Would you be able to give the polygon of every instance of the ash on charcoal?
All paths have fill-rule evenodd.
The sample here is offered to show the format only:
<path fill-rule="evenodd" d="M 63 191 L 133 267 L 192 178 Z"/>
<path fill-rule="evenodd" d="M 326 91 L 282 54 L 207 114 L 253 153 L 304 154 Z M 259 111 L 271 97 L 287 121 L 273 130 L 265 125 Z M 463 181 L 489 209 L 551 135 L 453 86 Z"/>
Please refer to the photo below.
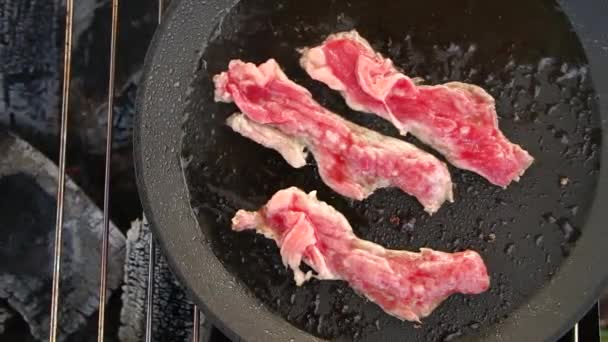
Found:
<path fill-rule="evenodd" d="M 9 308 L 5 306 L 6 305 L 0 302 L 0 335 L 4 333 L 5 331 L 5 325 L 13 316 L 13 315 Z"/>
<path fill-rule="evenodd" d="M 43 150 L 55 145 L 58 132 L 63 55 L 65 0 L 4 0 L 0 6 L 0 126 L 9 127 Z M 107 51 L 109 0 L 81 0 L 74 3 L 72 77 L 70 112 L 78 115 L 71 115 L 70 144 L 80 143 L 91 154 L 103 154 L 105 145 L 106 115 L 106 95 L 107 87 L 98 85 L 107 83 L 108 70 Z M 154 4 L 149 5 L 135 4 L 136 12 L 131 6 L 120 9 L 128 13 L 123 33 L 119 37 L 120 56 L 127 61 L 117 70 L 116 81 L 117 96 L 114 109 L 114 120 L 113 149 L 129 147 L 134 110 L 135 95 L 148 42 L 156 25 Z"/>
<path fill-rule="evenodd" d="M 61 65 L 63 30 L 61 19 L 64 15 L 64 2 L 59 0 L 42 1 L 36 0 L 21 0 L 19 1 L 4 1 L 0 7 L 0 30 L 2 34 L 0 46 L 0 104 L 0 124 L 15 126 L 32 132 L 55 135 L 58 121 Z M 96 9 L 109 1 L 106 0 L 85 0 L 75 2 L 74 15 L 74 31 L 73 35 L 74 49 L 78 48 L 80 39 L 84 32 L 90 28 Z"/>
<path fill-rule="evenodd" d="M 0 131 L 0 188 L 0 233 L 4 238 L 0 242 L 0 295 L 27 323 L 33 336 L 41 341 L 48 338 L 52 272 L 57 180 L 58 171 L 55 165 L 32 147 L 15 136 Z M 100 241 L 103 216 L 99 209 L 69 178 L 66 183 L 60 292 L 59 331 L 59 341 L 64 340 L 71 334 L 83 329 L 88 317 L 97 311 L 100 261 Z M 125 237 L 112 223 L 110 230 L 108 268 L 108 298 L 120 283 L 123 269 Z"/>
<path fill-rule="evenodd" d="M 146 303 L 149 257 L 149 246 L 151 235 L 148 223 L 144 217 L 143 221 L 138 220 L 132 223 L 131 229 L 127 232 L 126 253 L 126 259 L 122 300 L 121 325 L 119 332 L 119 337 L 122 342 L 136 342 L 144 340 L 146 316 Z M 186 296 L 183 288 L 170 270 L 165 258 L 157 247 L 155 257 L 153 317 L 153 335 L 155 341 L 172 342 L 191 341 L 193 309 L 193 304 Z M 205 318 L 201 314 L 201 336 L 208 334 L 210 330 Z"/>

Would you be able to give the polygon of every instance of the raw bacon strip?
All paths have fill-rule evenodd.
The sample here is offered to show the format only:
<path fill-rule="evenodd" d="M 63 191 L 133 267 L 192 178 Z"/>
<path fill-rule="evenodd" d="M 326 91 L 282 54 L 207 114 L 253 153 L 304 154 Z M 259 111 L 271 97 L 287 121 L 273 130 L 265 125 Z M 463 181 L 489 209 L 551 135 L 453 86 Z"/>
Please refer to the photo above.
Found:
<path fill-rule="evenodd" d="M 252 229 L 277 242 L 284 264 L 293 270 L 296 283 L 300 285 L 312 277 L 324 280 L 344 280 L 355 290 L 377 304 L 386 312 L 402 320 L 417 321 L 427 316 L 445 299 L 455 293 L 478 294 L 489 289 L 489 278 L 485 264 L 479 254 L 473 251 L 467 251 L 449 254 L 422 247 L 419 253 L 386 249 L 379 245 L 357 238 L 345 217 L 328 204 L 317 200 L 314 190 L 308 195 L 298 188 L 292 187 L 276 193 L 265 206 L 256 212 L 239 210 L 232 220 L 233 231 Z M 310 271 L 305 274 L 298 268 L 302 260 L 315 271 L 315 275 Z"/>
<path fill-rule="evenodd" d="M 230 125 L 238 132 L 265 146 L 278 150 L 294 168 L 302 165 L 302 154 L 294 156 L 280 147 L 287 140 L 292 140 L 292 145 L 304 144 L 316 159 L 321 177 L 327 185 L 342 195 L 359 200 L 366 198 L 377 188 L 395 186 L 416 197 L 429 213 L 435 212 L 445 200 L 452 200 L 452 183 L 446 165 L 431 155 L 402 140 L 384 136 L 366 128 L 354 124 L 329 111 L 317 103 L 306 89 L 289 80 L 272 58 L 259 66 L 236 60 L 230 62 L 229 70 L 214 77 L 217 101 L 230 102 L 234 101 L 247 117 L 246 128 Z M 263 130 L 263 125 L 269 129 Z"/>
<path fill-rule="evenodd" d="M 376 114 L 388 120 L 404 134 L 410 132 L 422 141 L 439 151 L 455 166 L 478 173 L 492 183 L 502 187 L 509 185 L 513 180 L 517 181 L 533 161 L 532 157 L 518 145 L 512 143 L 499 131 L 494 99 L 480 87 L 458 82 L 452 82 L 435 86 L 420 86 L 393 66 L 392 61 L 375 52 L 367 41 L 355 31 L 332 34 L 320 46 L 302 50 L 301 64 L 311 77 L 326 84 L 341 93 L 350 107 L 357 110 Z"/>

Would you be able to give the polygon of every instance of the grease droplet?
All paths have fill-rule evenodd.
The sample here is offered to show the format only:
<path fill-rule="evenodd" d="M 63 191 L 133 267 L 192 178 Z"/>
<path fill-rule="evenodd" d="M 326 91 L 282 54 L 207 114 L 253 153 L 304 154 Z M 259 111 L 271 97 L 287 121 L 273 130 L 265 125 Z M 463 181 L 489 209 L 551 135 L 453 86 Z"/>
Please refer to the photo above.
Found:
<path fill-rule="evenodd" d="M 510 243 L 506 245 L 504 251 L 507 255 L 511 255 L 513 253 L 515 246 L 513 243 Z"/>
<path fill-rule="evenodd" d="M 548 213 L 543 214 L 543 218 L 544 218 L 546 222 L 550 223 L 554 223 L 557 222 L 556 218 L 554 217 L 552 213 L 548 212 Z"/>
<path fill-rule="evenodd" d="M 535 237 L 535 242 L 536 246 L 540 246 L 539 247 L 543 244 L 544 236 L 541 234 L 540 234 Z"/>

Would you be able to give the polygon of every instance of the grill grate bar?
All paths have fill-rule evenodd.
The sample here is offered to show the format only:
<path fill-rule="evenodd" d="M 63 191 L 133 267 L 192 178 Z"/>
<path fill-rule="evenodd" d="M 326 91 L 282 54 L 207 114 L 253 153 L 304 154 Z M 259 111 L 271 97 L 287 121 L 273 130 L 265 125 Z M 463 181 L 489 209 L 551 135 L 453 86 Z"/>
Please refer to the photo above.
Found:
<path fill-rule="evenodd" d="M 107 288 L 107 275 L 109 228 L 109 214 L 111 166 L 113 131 L 114 98 L 115 90 L 115 74 L 116 44 L 118 28 L 118 10 L 119 0 L 112 0 L 112 20 L 109 65 L 109 74 L 107 106 L 107 124 L 105 169 L 104 190 L 103 217 L 103 224 L 100 273 L 98 333 L 98 342 L 103 342 L 104 338 L 105 318 L 105 311 Z"/>
<path fill-rule="evenodd" d="M 148 283 L 146 305 L 146 317 L 145 340 L 147 342 L 152 342 L 153 332 L 152 326 L 153 316 L 153 303 L 154 281 L 155 259 L 156 256 L 155 249 L 154 239 L 152 235 L 150 235 L 149 248 Z"/>
<path fill-rule="evenodd" d="M 192 338 L 192 342 L 199 342 L 200 340 L 200 312 L 197 306 L 198 305 L 194 305 L 193 310 L 193 325 Z"/>
<path fill-rule="evenodd" d="M 159 26 L 162 20 L 162 15 L 164 11 L 164 0 L 159 0 L 158 3 L 158 14 L 157 21 Z"/>
<path fill-rule="evenodd" d="M 66 156 L 68 120 L 69 93 L 71 74 L 72 40 L 73 32 L 72 23 L 73 25 L 74 0 L 66 0 L 64 60 L 61 118 L 59 164 L 59 174 L 58 181 L 55 231 L 54 244 L 53 267 L 53 274 L 51 300 L 51 309 L 49 325 L 49 342 L 56 342 L 57 338 L 58 319 L 59 289 L 61 272 L 62 238 L 64 203 L 65 180 L 66 170 Z"/>

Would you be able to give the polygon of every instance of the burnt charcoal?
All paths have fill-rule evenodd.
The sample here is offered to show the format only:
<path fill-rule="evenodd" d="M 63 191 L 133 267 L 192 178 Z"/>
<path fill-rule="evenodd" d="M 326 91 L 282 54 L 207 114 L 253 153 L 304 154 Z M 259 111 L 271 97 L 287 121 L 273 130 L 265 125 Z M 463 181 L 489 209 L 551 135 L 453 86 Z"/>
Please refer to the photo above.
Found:
<path fill-rule="evenodd" d="M 58 170 L 54 164 L 25 142 L 12 135 L 0 132 L 0 189 L 0 234 L 6 237 L 0 244 L 0 295 L 27 323 L 33 336 L 40 340 L 46 340 L 48 336 L 51 291 L 54 235 L 57 181 Z M 63 340 L 71 334 L 84 328 L 88 318 L 96 312 L 98 305 L 98 295 L 100 260 L 100 241 L 103 217 L 101 210 L 68 178 L 66 184 L 64 210 L 63 246 L 61 272 L 59 318 L 59 340 Z M 125 238 L 112 223 L 110 230 L 108 268 L 108 297 L 120 283 L 123 272 Z"/>
<path fill-rule="evenodd" d="M 5 331 L 5 326 L 8 321 L 13 317 L 13 314 L 11 310 L 4 303 L 0 302 L 0 334 L 3 334 Z"/>
<path fill-rule="evenodd" d="M 147 287 L 149 256 L 149 246 L 151 235 L 148 222 L 144 219 L 143 221 L 138 220 L 132 223 L 131 229 L 127 232 L 126 253 L 126 260 L 122 300 L 123 304 L 121 315 L 121 327 L 119 331 L 119 337 L 122 342 L 135 342 L 144 340 L 145 331 Z M 153 331 L 154 341 L 178 342 L 191 340 L 193 309 L 193 304 L 187 297 L 183 288 L 171 271 L 164 257 L 157 247 L 155 253 L 153 321 Z M 208 324 L 201 314 L 201 336 L 210 332 Z"/>
<path fill-rule="evenodd" d="M 65 0 L 7 0 L 0 7 L 0 126 L 5 126 L 18 133 L 42 150 L 55 148 L 60 114 L 63 54 Z M 77 0 L 74 7 L 71 100 L 69 108 L 71 113 L 71 128 L 69 132 L 71 144 L 78 144 L 89 153 L 100 154 L 104 153 L 107 112 L 107 86 L 109 70 L 109 27 L 111 8 L 109 0 Z M 139 1 L 130 5 L 121 6 L 120 16 L 121 30 L 118 40 L 119 57 L 123 62 L 119 63 L 116 72 L 116 97 L 114 109 L 114 124 L 113 147 L 117 149 L 130 146 L 131 131 L 134 114 L 135 92 L 138 85 L 144 57 L 149 41 L 156 26 L 156 3 Z"/>

